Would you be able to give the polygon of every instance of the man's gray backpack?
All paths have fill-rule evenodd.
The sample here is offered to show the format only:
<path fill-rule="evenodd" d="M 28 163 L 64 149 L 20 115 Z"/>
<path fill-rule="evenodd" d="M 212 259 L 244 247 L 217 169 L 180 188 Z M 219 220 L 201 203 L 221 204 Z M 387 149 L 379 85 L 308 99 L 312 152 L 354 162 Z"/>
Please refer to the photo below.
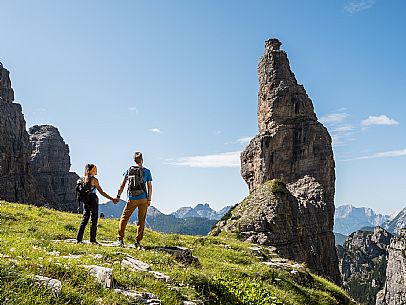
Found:
<path fill-rule="evenodd" d="M 144 175 L 143 168 L 136 166 L 131 166 L 128 171 L 128 195 L 131 197 L 135 197 L 140 195 L 144 193 L 147 195 L 147 193 L 144 181 Z"/>

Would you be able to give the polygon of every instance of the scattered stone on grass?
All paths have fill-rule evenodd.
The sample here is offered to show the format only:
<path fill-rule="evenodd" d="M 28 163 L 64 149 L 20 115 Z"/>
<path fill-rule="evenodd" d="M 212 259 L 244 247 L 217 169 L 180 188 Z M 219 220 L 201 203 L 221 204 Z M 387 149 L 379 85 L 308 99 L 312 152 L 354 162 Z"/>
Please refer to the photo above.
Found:
<path fill-rule="evenodd" d="M 141 261 L 133 258 L 133 257 L 127 255 L 121 262 L 122 266 L 130 267 L 129 268 L 134 270 L 147 272 L 150 271 L 150 267 L 148 264 Z"/>
<path fill-rule="evenodd" d="M 128 255 L 121 262 L 122 267 L 126 267 L 136 271 L 147 272 L 153 275 L 156 279 L 161 280 L 165 282 L 170 282 L 172 279 L 168 276 L 156 271 L 151 270 L 150 266 L 148 264 L 134 258 Z"/>
<path fill-rule="evenodd" d="M 112 268 L 108 268 L 95 265 L 84 265 L 83 267 L 89 270 L 90 275 L 94 277 L 106 288 L 112 288 L 113 278 L 113 270 Z"/>
<path fill-rule="evenodd" d="M 52 293 L 56 295 L 57 296 L 61 295 L 62 291 L 62 285 L 61 281 L 47 277 L 43 276 L 36 275 L 32 277 L 35 282 L 40 285 L 40 286 L 52 291 Z"/>
<path fill-rule="evenodd" d="M 197 257 L 193 256 L 192 253 L 191 249 L 186 248 L 184 247 L 170 246 L 167 246 L 163 247 L 145 247 L 146 250 L 152 250 L 165 252 L 170 254 L 174 256 L 176 260 L 177 260 L 187 265 L 191 265 L 198 268 L 201 267 L 200 261 L 199 261 Z"/>
<path fill-rule="evenodd" d="M 130 290 L 128 290 L 124 288 L 119 287 L 113 290 L 117 293 L 119 293 L 125 295 L 125 296 L 134 300 L 143 302 L 144 304 L 155 305 L 161 305 L 161 301 L 154 294 L 150 293 L 142 293 Z"/>

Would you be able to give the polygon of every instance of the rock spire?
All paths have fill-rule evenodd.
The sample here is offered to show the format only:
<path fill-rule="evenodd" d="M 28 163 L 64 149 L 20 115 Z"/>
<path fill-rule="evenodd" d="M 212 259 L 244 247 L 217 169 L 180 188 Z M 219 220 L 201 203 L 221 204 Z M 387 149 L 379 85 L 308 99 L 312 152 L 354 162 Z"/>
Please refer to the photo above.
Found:
<path fill-rule="evenodd" d="M 46 206 L 65 211 L 77 211 L 77 203 L 75 197 L 75 191 L 76 181 L 80 178 L 77 174 L 69 171 L 71 166 L 68 146 L 64 141 L 56 127 L 49 125 L 35 125 L 29 129 L 29 133 L 32 150 L 30 163 L 33 175 L 37 181 L 42 194 L 46 199 Z"/>
<path fill-rule="evenodd" d="M 75 202 L 75 186 L 78 175 L 69 172 L 70 164 L 69 149 L 55 127 L 46 125 L 32 127 L 28 135 L 21 105 L 14 102 L 14 92 L 12 88 L 8 70 L 0 62 L 0 199 L 12 202 L 29 203 L 37 205 L 43 205 L 64 211 L 75 211 L 77 206 Z"/>
<path fill-rule="evenodd" d="M 223 230 L 234 232 L 242 239 L 257 243 L 276 247 L 280 254 L 290 259 L 305 263 L 313 271 L 330 279 L 337 283 L 341 283 L 332 229 L 333 229 L 335 181 L 335 166 L 330 136 L 326 128 L 318 122 L 312 103 L 303 86 L 299 84 L 290 68 L 286 52 L 280 49 L 281 43 L 278 39 L 271 39 L 265 42 L 265 51 L 258 64 L 259 91 L 258 96 L 258 121 L 259 133 L 249 144 L 241 154 L 241 173 L 249 188 L 251 194 L 231 212 L 226 219 L 218 223 L 212 234 L 216 234 Z"/>
<path fill-rule="evenodd" d="M 30 160 L 31 148 L 21 105 L 14 102 L 14 92 L 12 88 L 8 70 L 6 70 L 1 63 L 0 68 L 0 199 L 13 202 L 32 203 L 40 204 L 45 199 L 39 193 L 38 186 L 31 173 L 29 161 Z"/>

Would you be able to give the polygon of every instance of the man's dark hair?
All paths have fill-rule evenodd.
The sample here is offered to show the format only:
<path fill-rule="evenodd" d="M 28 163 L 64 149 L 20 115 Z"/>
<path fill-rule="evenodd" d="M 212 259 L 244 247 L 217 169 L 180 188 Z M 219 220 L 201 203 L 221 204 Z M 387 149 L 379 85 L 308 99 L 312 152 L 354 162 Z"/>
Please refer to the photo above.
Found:
<path fill-rule="evenodd" d="M 137 163 L 141 163 L 139 162 L 143 161 L 142 153 L 140 152 L 135 152 L 133 157 L 135 162 Z"/>

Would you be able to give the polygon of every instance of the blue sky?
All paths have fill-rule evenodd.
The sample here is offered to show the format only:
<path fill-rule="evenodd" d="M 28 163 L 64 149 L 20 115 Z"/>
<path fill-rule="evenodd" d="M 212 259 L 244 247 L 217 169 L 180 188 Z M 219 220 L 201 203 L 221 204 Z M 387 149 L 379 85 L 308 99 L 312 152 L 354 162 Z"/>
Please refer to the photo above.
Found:
<path fill-rule="evenodd" d="M 153 204 L 166 213 L 178 208 L 207 202 L 216 209 L 239 202 L 248 194 L 248 189 L 239 172 L 239 153 L 257 132 L 257 61 L 262 54 L 265 40 L 272 37 L 279 38 L 288 54 L 292 70 L 313 101 L 317 115 L 333 136 L 336 165 L 336 205 L 351 203 L 356 206 L 368 206 L 380 212 L 390 213 L 406 206 L 405 126 L 406 42 L 405 2 L 400 0 L 221 1 L 0 1 L 0 25 L 1 29 L 0 60 L 10 72 L 17 102 L 21 103 L 28 127 L 37 124 L 52 124 L 57 126 L 71 150 L 72 170 L 82 174 L 85 163 L 92 162 L 98 164 L 101 186 L 113 196 L 116 192 L 123 172 L 131 163 L 134 150 L 143 151 L 146 166 L 151 169 L 155 186 Z"/>

